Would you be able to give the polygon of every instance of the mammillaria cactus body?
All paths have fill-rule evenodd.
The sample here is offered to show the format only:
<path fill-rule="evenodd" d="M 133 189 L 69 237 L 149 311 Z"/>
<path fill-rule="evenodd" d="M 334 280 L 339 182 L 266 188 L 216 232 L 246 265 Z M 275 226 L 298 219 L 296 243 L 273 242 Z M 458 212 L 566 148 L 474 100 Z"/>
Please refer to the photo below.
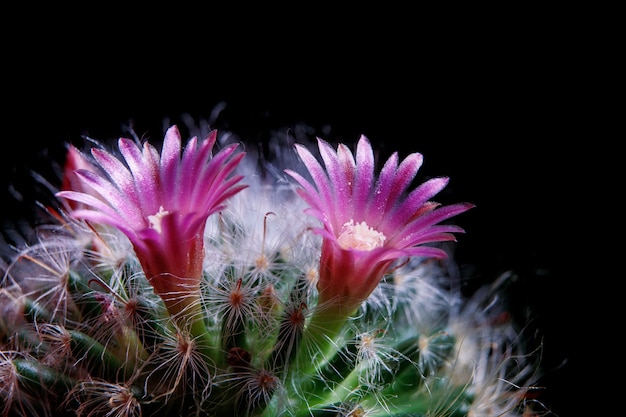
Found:
<path fill-rule="evenodd" d="M 58 209 L 49 208 L 59 222 L 38 229 L 37 240 L 24 246 L 5 264 L 0 289 L 0 416 L 295 416 L 515 416 L 530 412 L 524 397 L 536 369 L 525 353 L 513 325 L 493 301 L 505 277 L 466 300 L 453 288 L 446 245 L 464 230 L 447 222 L 474 206 L 468 203 L 440 205 L 430 200 L 447 185 L 447 178 L 433 178 L 411 190 L 423 158 L 414 152 L 402 161 L 394 152 L 377 175 L 372 144 L 362 136 L 353 154 L 345 143 L 334 147 L 318 138 L 319 161 L 312 146 L 296 145 L 295 152 L 307 170 L 293 166 L 267 176 L 255 175 L 255 167 L 233 143 L 212 154 L 219 134 L 212 130 L 202 142 L 194 136 L 183 149 L 177 126 L 167 129 L 161 152 L 147 142 L 141 146 L 124 137 L 118 141 L 119 158 L 111 151 L 96 147 L 88 154 L 69 146 Z"/>

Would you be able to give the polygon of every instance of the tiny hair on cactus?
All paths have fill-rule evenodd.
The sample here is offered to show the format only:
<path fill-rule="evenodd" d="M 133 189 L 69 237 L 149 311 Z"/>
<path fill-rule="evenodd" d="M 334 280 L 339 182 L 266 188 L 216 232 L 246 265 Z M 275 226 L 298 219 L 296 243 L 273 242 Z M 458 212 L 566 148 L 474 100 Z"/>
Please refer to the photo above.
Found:
<path fill-rule="evenodd" d="M 200 404 L 208 398 L 212 389 L 212 377 L 214 373 L 212 363 L 202 354 L 197 341 L 188 333 L 180 329 L 174 329 L 163 335 L 164 339 L 158 350 L 154 352 L 147 362 L 145 370 L 140 371 L 145 374 L 144 387 L 150 390 L 153 401 L 163 399 L 164 402 L 168 402 L 172 399 L 182 399 L 191 398 L 195 404 Z"/>
<path fill-rule="evenodd" d="M 71 287 L 69 282 L 71 278 L 70 273 L 74 263 L 80 258 L 80 247 L 73 241 L 63 237 L 57 238 L 52 237 L 43 240 L 27 248 L 22 249 L 18 254 L 15 262 L 7 267 L 5 279 L 13 280 L 20 276 L 20 286 L 25 297 L 34 305 L 41 307 L 41 311 L 46 311 L 50 316 L 50 320 L 63 322 L 69 318 L 74 319 L 80 319 L 80 314 L 72 297 L 67 297 Z"/>
<path fill-rule="evenodd" d="M 80 416 L 96 416 L 103 415 L 121 417 L 142 417 L 141 403 L 139 399 L 141 395 L 140 391 L 124 385 L 101 380 L 91 380 L 80 383 L 70 393 L 68 397 L 68 405 L 76 402 L 76 414 Z"/>
<path fill-rule="evenodd" d="M 273 132 L 263 146 L 249 146 L 233 132 L 193 126 L 186 122 L 191 137 L 183 147 L 181 132 L 175 124 L 164 128 L 160 149 L 154 141 L 122 137 L 110 145 L 90 139 L 86 151 L 70 145 L 59 189 L 47 184 L 57 201 L 40 205 L 49 221 L 33 227 L 31 239 L 1 250 L 0 274 L 0 417 L 143 417 L 147 416 L 200 417 L 334 417 L 483 416 L 516 417 L 550 414 L 537 398 L 541 351 L 528 340 L 528 329 L 513 319 L 506 300 L 517 284 L 514 273 L 500 275 L 494 282 L 467 293 L 462 272 L 451 255 L 463 228 L 449 222 L 474 207 L 471 203 L 441 204 L 433 200 L 448 184 L 447 176 L 416 183 L 423 156 L 414 152 L 401 160 L 396 151 L 377 170 L 372 143 L 362 135 L 352 151 L 346 143 L 334 147 L 306 125 Z"/>

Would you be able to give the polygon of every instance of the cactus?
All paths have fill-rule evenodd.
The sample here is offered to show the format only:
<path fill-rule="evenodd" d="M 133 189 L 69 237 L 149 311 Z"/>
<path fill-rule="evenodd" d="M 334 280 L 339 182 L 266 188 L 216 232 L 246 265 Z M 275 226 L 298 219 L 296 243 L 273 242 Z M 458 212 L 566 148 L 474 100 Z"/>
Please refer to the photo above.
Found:
<path fill-rule="evenodd" d="M 507 274 L 468 297 L 460 293 L 450 246 L 463 230 L 447 221 L 473 207 L 470 203 L 440 205 L 430 200 L 446 186 L 448 178 L 433 178 L 410 190 L 421 164 L 422 154 L 413 153 L 401 161 L 395 152 L 377 173 L 372 145 L 363 135 L 354 153 L 343 143 L 335 148 L 319 138 L 316 147 L 304 142 L 288 149 L 283 138 L 275 138 L 276 161 L 254 157 L 223 137 L 216 154 L 218 134 L 214 129 L 202 141 L 195 136 L 183 147 L 177 126 L 167 129 L 160 153 L 152 144 L 120 138 L 118 145 L 120 156 L 100 145 L 85 153 L 69 145 L 62 186 L 55 193 L 58 205 L 45 207 L 54 220 L 37 228 L 36 240 L 20 247 L 4 267 L 0 290 L 0 416 L 294 416 L 539 416 L 528 394 L 538 374 L 537 352 L 530 352 L 504 305 L 497 304 L 515 276 Z"/>

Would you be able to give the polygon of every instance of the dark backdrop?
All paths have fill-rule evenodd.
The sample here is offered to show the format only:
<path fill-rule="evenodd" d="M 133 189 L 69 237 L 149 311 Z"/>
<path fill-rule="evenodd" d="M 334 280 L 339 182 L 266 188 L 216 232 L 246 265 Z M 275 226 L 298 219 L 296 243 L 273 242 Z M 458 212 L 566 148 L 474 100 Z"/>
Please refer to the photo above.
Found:
<path fill-rule="evenodd" d="M 579 388 L 575 376 L 581 364 L 574 350 L 577 321 L 578 292 L 571 282 L 569 256 L 563 249 L 566 233 L 565 209 L 575 176 L 569 145 L 572 134 L 586 128 L 576 109 L 579 90 L 571 90 L 568 53 L 562 49 L 561 39 L 542 29 L 546 37 L 536 36 L 522 23 L 511 30 L 506 22 L 485 28 L 471 25 L 436 43 L 424 31 L 413 32 L 413 26 L 401 26 L 393 38 L 381 38 L 368 32 L 377 26 L 353 25 L 346 39 L 326 38 L 322 45 L 314 34 L 324 32 L 324 25 L 282 28 L 269 38 L 247 33 L 243 44 L 221 49 L 211 26 L 190 35 L 203 40 L 189 48 L 180 32 L 176 43 L 170 43 L 168 28 L 135 31 L 132 41 L 116 26 L 90 26 L 79 20 L 49 40 L 45 35 L 29 46 L 11 45 L 7 61 L 10 75 L 3 77 L 3 122 L 1 162 L 3 217 L 8 226 L 27 216 L 37 193 L 29 176 L 31 169 L 53 178 L 52 166 L 62 162 L 65 142 L 81 143 L 81 134 L 107 141 L 122 135 L 124 125 L 132 121 L 138 134 L 160 139 L 165 117 L 175 122 L 187 113 L 197 120 L 207 119 L 218 103 L 226 104 L 216 124 L 251 140 L 262 140 L 270 131 L 305 122 L 330 141 L 354 142 L 363 133 L 385 154 L 398 150 L 402 156 L 418 150 L 426 158 L 419 177 L 447 175 L 452 179 L 440 199 L 447 203 L 470 200 L 478 207 L 459 217 L 457 223 L 466 229 L 457 246 L 457 260 L 474 285 L 491 281 L 504 271 L 515 270 L 523 284 L 515 295 L 515 306 L 529 314 L 544 340 L 544 378 L 537 384 L 546 386 L 541 399 L 559 415 L 568 415 L 571 410 L 567 394 Z M 295 30 L 312 33 L 298 43 L 288 43 Z M 117 34 L 114 40 L 89 36 L 98 31 Z M 221 35 L 236 36 L 222 26 Z M 89 41 L 81 45 L 81 36 L 88 36 Z"/>

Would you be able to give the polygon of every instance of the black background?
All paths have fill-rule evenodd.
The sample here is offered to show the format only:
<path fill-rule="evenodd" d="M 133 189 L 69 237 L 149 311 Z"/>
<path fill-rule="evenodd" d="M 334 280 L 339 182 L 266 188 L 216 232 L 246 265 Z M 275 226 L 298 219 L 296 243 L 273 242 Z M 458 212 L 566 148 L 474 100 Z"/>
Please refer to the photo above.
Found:
<path fill-rule="evenodd" d="M 529 12 L 521 17 L 504 10 L 497 20 L 479 14 L 468 20 L 462 11 L 455 15 L 439 14 L 414 20 L 399 10 L 380 18 L 374 10 L 366 19 L 348 16 L 330 20 L 331 13 L 312 16 L 293 11 L 285 18 L 242 20 L 235 14 L 192 17 L 194 10 L 157 20 L 119 15 L 100 20 L 97 13 L 55 22 L 25 21 L 27 26 L 7 40 L 3 65 L 9 74 L 3 77 L 2 190 L 5 224 L 30 215 L 28 210 L 38 191 L 31 187 L 30 169 L 52 177 L 51 166 L 62 162 L 65 142 L 81 143 L 83 133 L 104 141 L 123 135 L 123 125 L 132 122 L 138 135 L 161 139 L 165 117 L 175 122 L 187 113 L 201 123 L 220 102 L 226 105 L 215 127 L 227 129 L 250 141 L 262 140 L 270 131 L 304 123 L 316 129 L 317 134 L 332 141 L 355 142 L 364 133 L 384 154 L 420 152 L 426 157 L 419 177 L 450 175 L 450 184 L 438 199 L 445 203 L 468 201 L 478 205 L 455 222 L 466 229 L 457 246 L 457 260 L 474 285 L 490 281 L 506 270 L 516 271 L 522 283 L 513 300 L 519 310 L 531 309 L 530 317 L 544 341 L 544 377 L 536 385 L 545 386 L 540 398 L 558 415 L 565 416 L 575 409 L 568 395 L 579 387 L 580 358 L 577 353 L 580 293 L 572 281 L 566 205 L 572 201 L 578 174 L 571 141 L 590 127 L 580 111 L 583 93 L 573 46 L 581 41 L 571 26 L 554 26 L 556 15 L 549 19 Z M 16 202 L 11 188 L 19 192 L 23 203 Z M 36 30 L 38 37 L 28 39 L 26 32 Z"/>

